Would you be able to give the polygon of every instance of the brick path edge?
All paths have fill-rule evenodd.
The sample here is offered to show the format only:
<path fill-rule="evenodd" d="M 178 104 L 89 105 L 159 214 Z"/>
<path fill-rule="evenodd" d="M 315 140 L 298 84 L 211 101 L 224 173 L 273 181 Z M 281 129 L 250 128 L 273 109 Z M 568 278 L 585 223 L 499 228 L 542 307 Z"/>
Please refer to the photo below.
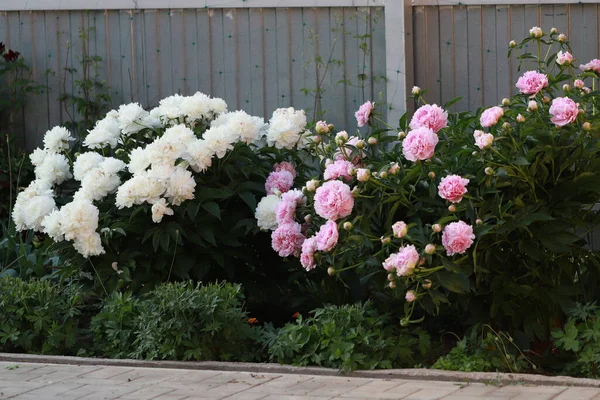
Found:
<path fill-rule="evenodd" d="M 339 371 L 335 369 L 316 367 L 300 367 L 270 363 L 248 363 L 205 361 L 201 362 L 185 361 L 155 361 L 124 359 L 109 359 L 66 356 L 55 356 L 24 354 L 0 353 L 0 362 L 51 364 L 113 366 L 130 367 L 199 370 L 231 371 L 261 373 L 292 374 L 299 374 L 325 376 L 337 376 L 341 375 Z M 478 372 L 472 373 L 431 369 L 389 369 L 387 370 L 359 370 L 342 375 L 352 377 L 359 377 L 375 379 L 402 379 L 415 380 L 490 383 L 508 385 L 518 384 L 552 386 L 571 386 L 600 388 L 600 380 L 559 376 L 547 376 L 531 374 Z"/>

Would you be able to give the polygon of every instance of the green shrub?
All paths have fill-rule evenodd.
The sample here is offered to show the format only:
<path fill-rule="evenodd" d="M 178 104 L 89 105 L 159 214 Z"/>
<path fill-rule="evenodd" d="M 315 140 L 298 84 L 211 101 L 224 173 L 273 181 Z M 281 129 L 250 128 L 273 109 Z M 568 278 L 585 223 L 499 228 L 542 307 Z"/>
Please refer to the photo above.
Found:
<path fill-rule="evenodd" d="M 256 342 L 260 334 L 260 329 L 251 327 L 247 314 L 242 308 L 244 298 L 241 291 L 241 286 L 225 283 L 194 286 L 190 281 L 186 283 L 171 283 L 160 285 L 137 300 L 129 295 L 116 294 L 107 299 L 100 313 L 93 318 L 91 328 L 94 335 L 96 353 L 106 356 L 153 359 L 194 360 L 226 360 L 249 361 L 257 358 Z"/>
<path fill-rule="evenodd" d="M 345 370 L 387 368 L 402 366 L 414 366 L 415 362 L 414 352 L 417 346 L 421 355 L 425 354 L 429 348 L 429 334 L 419 329 L 410 334 L 408 330 L 400 330 L 387 316 L 378 314 L 370 301 L 363 304 L 336 306 L 328 306 L 315 310 L 312 317 L 305 319 L 300 315 L 295 323 L 291 323 L 276 331 L 271 331 L 268 341 L 268 351 L 271 359 L 279 362 L 303 366 L 311 364 Z"/>
<path fill-rule="evenodd" d="M 571 375 L 582 376 L 590 378 L 600 378 L 600 311 L 594 302 L 583 305 L 579 304 L 568 312 L 570 318 L 562 329 L 555 329 L 552 333 L 552 338 L 557 349 L 565 353 L 568 358 L 564 363 L 564 370 L 560 372 Z"/>
<path fill-rule="evenodd" d="M 81 311 L 80 296 L 80 287 L 74 285 L 64 286 L 45 280 L 37 280 L 25 281 L 18 278 L 5 277 L 0 279 L 0 350 L 7 352 L 36 352 L 56 354 L 63 354 L 72 353 L 77 344 L 78 326 L 78 317 Z"/>

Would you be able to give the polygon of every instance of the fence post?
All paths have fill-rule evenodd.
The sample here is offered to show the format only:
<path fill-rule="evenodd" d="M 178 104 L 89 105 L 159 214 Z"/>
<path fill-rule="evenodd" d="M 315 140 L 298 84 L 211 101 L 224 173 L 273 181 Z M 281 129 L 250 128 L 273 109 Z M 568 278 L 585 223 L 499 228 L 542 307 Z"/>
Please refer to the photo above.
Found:
<path fill-rule="evenodd" d="M 412 87 L 413 79 L 413 47 L 412 18 L 412 0 L 389 0 L 385 2 L 386 56 L 387 96 L 388 107 L 387 118 L 390 125 L 397 126 L 399 118 L 407 111 L 407 95 Z"/>

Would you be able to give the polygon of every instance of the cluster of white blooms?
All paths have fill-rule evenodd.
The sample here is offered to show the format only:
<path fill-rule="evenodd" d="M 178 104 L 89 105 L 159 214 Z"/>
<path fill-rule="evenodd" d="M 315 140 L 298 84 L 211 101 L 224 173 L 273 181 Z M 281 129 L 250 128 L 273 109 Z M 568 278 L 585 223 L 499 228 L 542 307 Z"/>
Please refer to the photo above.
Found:
<path fill-rule="evenodd" d="M 137 103 L 125 104 L 111 111 L 90 130 L 82 145 L 91 150 L 78 155 L 73 164 L 73 175 L 70 169 L 70 160 L 62 153 L 69 149 L 69 142 L 74 140 L 68 130 L 57 126 L 45 134 L 43 149 L 37 149 L 30 155 L 37 179 L 18 195 L 12 215 L 18 230 L 33 229 L 47 234 L 55 241 L 73 241 L 74 248 L 86 258 L 105 253 L 98 229 L 100 212 L 93 203 L 116 191 L 115 204 L 120 209 L 145 203 L 151 204 L 152 220 L 157 223 L 174 212 L 172 208 L 194 198 L 196 183 L 193 173 L 206 171 L 211 165 L 214 157 L 221 159 L 239 143 L 263 146 L 266 142 L 279 148 L 289 149 L 302 145 L 306 122 L 306 113 L 291 108 L 275 110 L 269 127 L 262 118 L 251 116 L 243 111 L 228 112 L 225 101 L 198 92 L 192 96 L 173 95 L 160 101 L 159 106 L 148 112 Z M 272 229 L 276 224 L 274 213 L 279 200 L 278 196 L 267 196 L 258 206 L 259 225 L 265 229 Z M 72 178 L 81 183 L 79 189 L 75 193 L 71 202 L 57 209 L 54 199 L 54 187 Z M 130 142 L 128 137 L 147 128 L 152 129 L 151 134 L 135 138 L 139 146 L 129 151 L 118 147 Z M 119 159 L 102 155 L 93 150 L 101 149 L 103 154 L 109 146 L 118 157 L 129 156 L 128 165 Z M 200 122 L 211 123 L 204 133 L 194 132 Z M 132 176 L 122 183 L 120 173 L 126 169 Z"/>
<path fill-rule="evenodd" d="M 274 195 L 268 195 L 262 198 L 258 204 L 256 209 L 255 216 L 257 223 L 258 227 L 264 230 L 274 230 L 278 225 L 276 218 L 276 212 L 279 204 L 281 200 L 278 195 L 272 194 Z"/>
<path fill-rule="evenodd" d="M 69 161 L 61 152 L 69 148 L 69 142 L 75 140 L 66 128 L 58 126 L 46 132 L 44 139 L 44 149 L 38 148 L 29 155 L 34 168 L 36 179 L 24 190 L 18 194 L 12 213 L 12 217 L 18 230 L 31 229 L 42 232 L 42 220 L 56 208 L 54 197 L 53 187 L 71 178 Z"/>
<path fill-rule="evenodd" d="M 267 141 L 270 146 L 274 146 L 279 149 L 291 149 L 297 146 L 302 148 L 306 123 L 306 115 L 304 110 L 296 110 L 290 107 L 277 109 L 273 114 L 269 124 L 269 128 L 267 132 Z"/>

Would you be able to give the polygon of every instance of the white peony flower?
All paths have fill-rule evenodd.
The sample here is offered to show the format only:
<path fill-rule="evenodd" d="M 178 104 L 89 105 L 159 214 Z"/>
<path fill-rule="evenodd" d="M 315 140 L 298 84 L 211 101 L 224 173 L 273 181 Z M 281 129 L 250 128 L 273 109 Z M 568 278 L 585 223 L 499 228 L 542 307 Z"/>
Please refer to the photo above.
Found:
<path fill-rule="evenodd" d="M 159 101 L 159 105 L 155 114 L 158 114 L 158 118 L 165 124 L 170 123 L 183 123 L 185 113 L 182 111 L 181 104 L 187 98 L 178 94 L 167 97 Z"/>
<path fill-rule="evenodd" d="M 165 195 L 169 200 L 170 203 L 174 205 L 179 205 L 184 201 L 193 199 L 196 183 L 191 172 L 181 167 L 176 167 L 175 170 L 171 176 Z"/>
<path fill-rule="evenodd" d="M 183 157 L 188 161 L 190 165 L 195 172 L 200 172 L 204 171 L 211 166 L 212 162 L 213 152 L 208 145 L 204 139 L 198 139 L 189 143 L 187 150 L 187 155 Z"/>
<path fill-rule="evenodd" d="M 150 158 L 148 153 L 145 149 L 141 147 L 137 147 L 130 152 L 129 159 L 128 169 L 132 174 L 136 174 L 145 171 L 150 165 Z"/>
<path fill-rule="evenodd" d="M 62 207 L 60 211 L 62 231 L 66 240 L 75 240 L 87 236 L 96 231 L 98 225 L 99 211 L 97 207 L 93 205 L 91 201 L 84 199 L 76 199 Z"/>
<path fill-rule="evenodd" d="M 100 235 L 96 232 L 89 232 L 88 234 L 80 237 L 75 240 L 73 246 L 83 257 L 88 258 L 91 256 L 95 256 L 106 253 L 102 245 Z"/>
<path fill-rule="evenodd" d="M 112 148 L 116 148 L 121 132 L 117 118 L 107 117 L 98 121 L 93 129 L 88 131 L 88 134 L 83 142 L 83 146 L 93 149 L 103 148 L 109 146 Z"/>
<path fill-rule="evenodd" d="M 87 173 L 93 169 L 97 168 L 104 160 L 103 156 L 97 153 L 93 152 L 87 152 L 79 155 L 75 161 L 73 165 L 73 174 L 76 181 L 81 181 Z"/>
<path fill-rule="evenodd" d="M 96 168 L 89 172 L 82 181 L 81 189 L 76 194 L 78 198 L 83 198 L 92 201 L 100 200 L 117 189 L 121 183 L 119 176 L 115 174 L 110 174 L 101 168 Z"/>
<path fill-rule="evenodd" d="M 219 158 L 223 158 L 227 151 L 234 149 L 235 136 L 235 132 L 231 132 L 226 126 L 219 126 L 217 127 L 212 127 L 205 132 L 203 138 L 208 146 L 215 155 Z"/>
<path fill-rule="evenodd" d="M 141 123 L 143 119 L 148 116 L 148 112 L 147 112 L 137 103 L 132 103 L 120 106 L 118 112 L 118 121 L 119 127 L 123 135 L 129 135 L 138 132 L 146 127 Z"/>
<path fill-rule="evenodd" d="M 43 140 L 45 148 L 49 151 L 54 153 L 58 153 L 69 148 L 69 141 L 73 141 L 75 140 L 71 135 L 70 131 L 62 126 L 57 126 L 46 132 Z"/>
<path fill-rule="evenodd" d="M 277 228 L 276 214 L 277 208 L 280 202 L 280 197 L 276 195 L 269 195 L 262 198 L 258 204 L 255 213 L 255 217 L 257 220 L 257 224 L 259 228 L 266 230 L 273 230 Z"/>
<path fill-rule="evenodd" d="M 260 140 L 263 132 L 262 131 L 266 125 L 263 118 L 250 116 L 245 111 L 234 111 L 236 112 L 225 113 L 218 116 L 210 125 L 216 127 L 225 126 L 232 131 L 232 136 L 236 138 L 236 141 L 240 140 L 248 144 Z"/>
<path fill-rule="evenodd" d="M 60 242 L 64 240 L 63 228 L 61 223 L 62 215 L 59 210 L 56 209 L 49 214 L 45 216 L 41 223 L 44 232 L 56 242 Z"/>
<path fill-rule="evenodd" d="M 270 146 L 274 146 L 278 148 L 292 149 L 295 145 L 299 143 L 306 124 L 306 116 L 303 110 L 299 110 L 297 111 L 290 107 L 286 109 L 282 108 L 276 110 L 273 115 L 269 123 L 269 127 L 267 133 L 267 140 Z"/>
<path fill-rule="evenodd" d="M 211 100 L 208 96 L 200 92 L 196 92 L 193 96 L 185 97 L 180 105 L 182 113 L 186 116 L 186 118 L 189 123 L 206 118 L 212 118 Z"/>
<path fill-rule="evenodd" d="M 170 216 L 174 214 L 174 211 L 168 207 L 165 199 L 161 198 L 159 201 L 154 204 L 151 209 L 152 213 L 152 218 L 153 222 L 157 223 L 161 222 L 164 215 L 168 215 Z"/>
<path fill-rule="evenodd" d="M 182 145 L 185 147 L 189 144 L 194 140 L 196 140 L 196 136 L 192 130 L 183 124 L 178 124 L 180 125 L 175 125 L 166 129 L 165 132 L 161 138 L 163 140 L 173 144 Z"/>
<path fill-rule="evenodd" d="M 150 178 L 147 172 L 140 172 L 124 183 L 118 188 L 115 203 L 119 209 L 126 207 L 127 208 L 131 207 L 135 204 L 141 204 L 145 202 L 152 204 L 157 203 L 165 190 L 165 186 L 158 180 Z"/>
<path fill-rule="evenodd" d="M 60 184 L 66 180 L 72 178 L 69 162 L 64 155 L 57 153 L 51 153 L 46 155 L 42 164 L 36 167 L 35 170 L 36 179 L 44 180 L 52 184 Z"/>
<path fill-rule="evenodd" d="M 218 115 L 227 111 L 227 104 L 223 99 L 219 98 L 213 98 L 209 100 L 209 104 L 211 111 L 214 116 L 218 116 Z"/>
<path fill-rule="evenodd" d="M 36 167 L 42 164 L 48 154 L 52 153 L 46 149 L 36 148 L 29 156 L 30 159 L 32 164 Z"/>

